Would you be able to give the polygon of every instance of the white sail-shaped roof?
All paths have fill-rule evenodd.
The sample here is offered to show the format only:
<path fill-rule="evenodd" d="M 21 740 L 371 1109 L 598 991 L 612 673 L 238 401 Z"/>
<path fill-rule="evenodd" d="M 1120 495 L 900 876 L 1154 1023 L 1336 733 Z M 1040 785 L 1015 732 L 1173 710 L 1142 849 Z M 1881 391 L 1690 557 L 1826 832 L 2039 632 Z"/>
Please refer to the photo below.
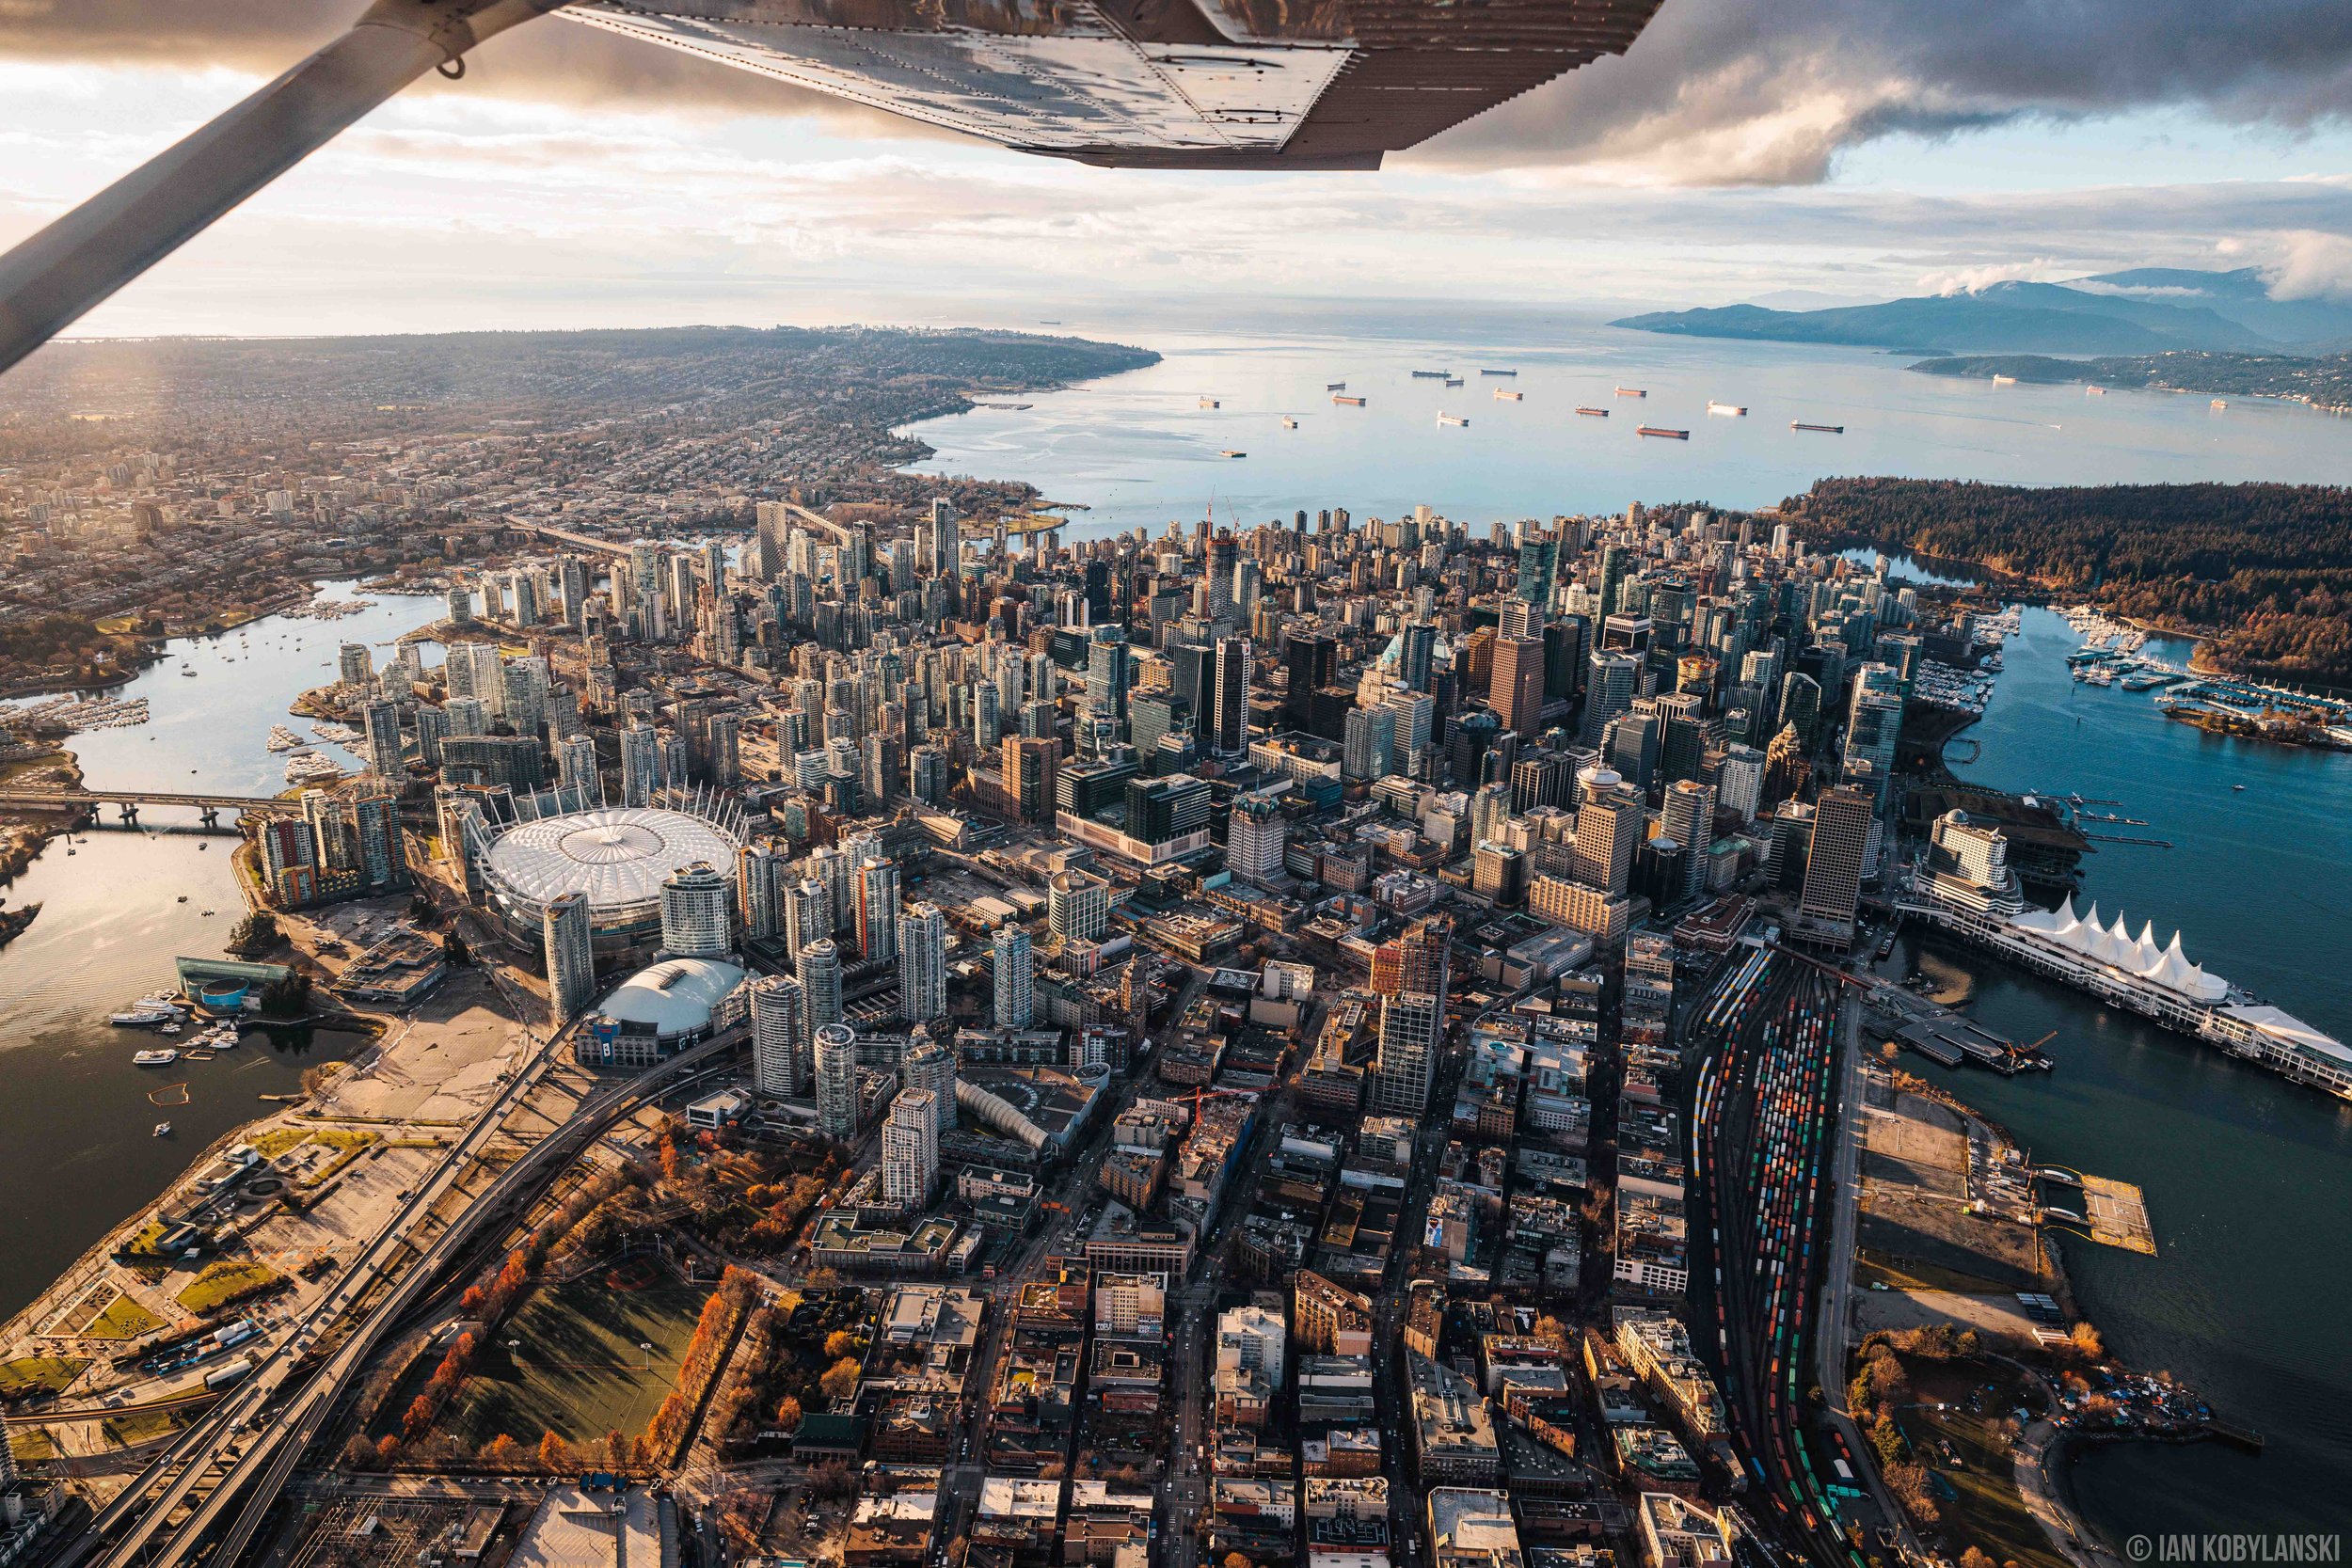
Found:
<path fill-rule="evenodd" d="M 2157 945 L 2152 920 L 2146 921 L 2137 938 L 2130 933 L 2124 914 L 2119 911 L 2111 925 L 2103 926 L 2095 901 L 2087 915 L 2076 916 L 2070 895 L 2056 911 L 2030 911 L 2012 918 L 2011 925 L 2074 955 L 2199 1003 L 2220 1002 L 2229 994 L 2228 983 L 2186 959 L 2176 930 L 2168 948 Z"/>

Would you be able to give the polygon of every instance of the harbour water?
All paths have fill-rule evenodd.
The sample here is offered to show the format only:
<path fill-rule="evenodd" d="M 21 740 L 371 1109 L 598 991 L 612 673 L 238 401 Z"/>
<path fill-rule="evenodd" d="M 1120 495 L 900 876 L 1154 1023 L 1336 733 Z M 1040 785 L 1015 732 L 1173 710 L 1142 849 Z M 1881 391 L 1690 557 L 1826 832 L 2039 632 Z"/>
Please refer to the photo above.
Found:
<path fill-rule="evenodd" d="M 2090 399 L 2079 387 L 2001 386 L 1909 373 L 1912 357 L 1867 350 L 1674 338 L 1556 318 L 1511 325 L 1379 322 L 1377 331 L 1145 332 L 1115 323 L 1069 323 L 1068 330 L 1146 341 L 1165 357 L 1147 369 L 912 427 L 937 450 L 922 471 L 1030 481 L 1052 501 L 1077 503 L 1068 538 L 1215 517 L 1252 523 L 1343 505 L 1357 517 L 1392 516 L 1421 501 L 1474 525 L 1534 515 L 1622 512 L 1629 501 L 1701 500 L 1747 507 L 1773 504 L 1830 474 L 1897 474 L 2043 484 L 2250 479 L 2338 483 L 2352 482 L 2352 448 L 2343 420 L 2293 404 L 2238 400 L 2217 412 L 2201 396 L 2118 391 Z M 1689 442 L 1641 439 L 1642 423 L 1690 430 Z M 1367 406 L 1334 407 L 1327 384 L 1343 381 Z M 1793 432 L 1792 420 L 1844 425 L 1843 436 Z M 1741 418 L 1707 413 L 1711 399 L 1749 408 Z M 1412 376 L 1413 370 L 1450 370 L 1464 386 Z M 1439 427 L 1439 412 L 1468 417 L 1468 428 Z M 1513 378 L 1481 378 L 1481 367 L 1517 369 Z M 1524 402 L 1496 401 L 1495 387 L 1524 393 Z"/>
<path fill-rule="evenodd" d="M 2352 1291 L 2352 1108 L 1972 952 L 1936 944 L 1934 958 L 1975 976 L 1974 1015 L 2009 1038 L 2048 1041 L 2058 1070 L 2009 1079 L 1906 1059 L 1905 1069 L 1935 1080 L 2007 1125 L 2038 1157 L 2138 1184 L 2146 1194 L 2160 1252 L 2152 1259 L 2065 1237 L 2064 1257 L 2080 1308 L 2130 1364 L 2184 1377 L 2223 1415 L 2264 1432 L 2268 1446 L 2259 1458 L 2210 1443 L 2191 1448 L 2128 1445 L 2086 1451 L 2073 1476 L 2084 1513 L 2119 1545 L 2133 1533 L 2339 1529 L 2352 1470 L 2352 1337 L 2343 1333 L 2340 1303 Z M 2063 660 L 2079 641 L 2058 615 L 2027 610 L 1984 721 L 1965 733 L 1982 747 L 1976 762 L 1954 769 L 1976 783 L 2121 801 L 2093 808 L 2148 823 L 2090 830 L 2169 841 L 2172 848 L 2103 844 L 2086 861 L 2081 909 L 2155 921 L 2161 941 L 2177 926 L 2189 957 L 2341 1038 L 2352 1038 L 2352 903 L 2340 871 L 2352 861 L 2352 755 L 2217 737 L 2161 718 L 2150 695 L 2074 684 Z M 2185 665 L 2186 644 L 2152 638 L 2148 653 Z M 1891 971 L 1917 952 L 1910 937 Z"/>
<path fill-rule="evenodd" d="M 268 1110 L 259 1095 L 296 1092 L 304 1068 L 351 1054 L 366 1038 L 348 1031 L 247 1032 L 243 1046 L 208 1061 L 141 1069 L 130 1062 L 135 1049 L 167 1043 L 146 1031 L 112 1028 L 106 1018 L 128 1001 L 172 983 L 174 956 L 217 957 L 246 908 L 228 869 L 231 839 L 102 830 L 55 841 L 6 891 L 9 906 L 42 905 L 30 928 L 0 953 L 0 1070 L 8 1087 L 0 1114 L 0 1315 L 16 1311 L 94 1242 L 168 1185 L 207 1144 Z M 286 707 L 304 689 L 332 681 L 337 646 L 345 641 L 378 643 L 437 618 L 437 600 L 389 596 L 360 613 L 333 621 L 272 617 L 211 639 L 173 641 L 165 658 L 119 692 L 150 700 L 149 724 L 84 734 L 72 740 L 88 785 L 272 794 L 284 789 L 284 757 L 264 748 L 272 723 L 308 730 Z M 187 1085 L 188 1103 L 158 1109 L 147 1096 L 172 1082 Z M 326 583 L 317 598 L 345 602 L 360 596 L 351 583 Z M 156 1139 L 151 1127 L 167 1118 L 173 1133 Z M 172 812 L 148 811 L 151 824 L 170 820 Z"/>

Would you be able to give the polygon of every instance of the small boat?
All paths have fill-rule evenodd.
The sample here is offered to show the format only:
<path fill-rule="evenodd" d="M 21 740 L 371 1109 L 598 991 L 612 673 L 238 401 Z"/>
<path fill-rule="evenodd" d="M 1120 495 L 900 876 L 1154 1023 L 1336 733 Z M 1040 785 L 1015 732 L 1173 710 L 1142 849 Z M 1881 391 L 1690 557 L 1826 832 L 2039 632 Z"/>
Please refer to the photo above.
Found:
<path fill-rule="evenodd" d="M 1437 418 L 1438 424 L 1442 427 L 1467 428 L 1470 423 L 1469 418 L 1439 412 Z"/>
<path fill-rule="evenodd" d="M 174 1022 L 179 1015 L 176 1009 L 142 1005 L 111 1016 L 110 1023 L 118 1027 L 147 1027 Z"/>
<path fill-rule="evenodd" d="M 2225 399 L 2216 398 L 2211 401 L 2209 407 L 2214 410 L 2226 410 L 2229 405 Z"/>
<path fill-rule="evenodd" d="M 2103 387 L 2093 384 L 2086 387 L 2086 396 L 2106 396 L 2106 389 Z"/>
<path fill-rule="evenodd" d="M 192 669 L 184 668 L 178 673 L 183 676 L 189 678 L 196 678 L 197 673 Z"/>
<path fill-rule="evenodd" d="M 174 1048 L 173 1049 L 143 1050 L 135 1053 L 133 1060 L 135 1065 L 144 1067 L 155 1067 L 170 1065 L 178 1059 L 179 1053 Z"/>
<path fill-rule="evenodd" d="M 159 1026 L 159 1033 L 168 1036 L 174 1036 L 180 1034 L 183 1026 L 178 1022 L 169 1022 Z"/>
<path fill-rule="evenodd" d="M 184 894 L 177 897 L 177 902 L 183 904 L 188 902 L 188 897 Z"/>
<path fill-rule="evenodd" d="M 167 1119 L 154 1125 L 151 1136 L 160 1137 L 167 1136 L 172 1131 L 172 1123 Z"/>
<path fill-rule="evenodd" d="M 2232 784 L 2233 791 L 2244 791 L 2249 787 L 2243 784 Z"/>
<path fill-rule="evenodd" d="M 2000 374 L 1996 374 L 1992 377 L 1993 384 L 1996 386 L 2015 385 L 2017 380 L 2015 376 Z"/>

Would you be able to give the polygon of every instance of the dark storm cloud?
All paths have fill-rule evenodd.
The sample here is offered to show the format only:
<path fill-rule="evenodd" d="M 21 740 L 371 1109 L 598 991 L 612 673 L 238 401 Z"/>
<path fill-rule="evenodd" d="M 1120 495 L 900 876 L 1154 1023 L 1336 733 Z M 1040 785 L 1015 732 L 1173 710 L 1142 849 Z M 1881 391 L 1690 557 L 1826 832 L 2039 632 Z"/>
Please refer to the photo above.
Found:
<path fill-rule="evenodd" d="M 1692 166 L 1660 170 L 1661 179 L 1797 184 L 1823 179 L 1836 151 L 1889 133 L 1947 134 L 2037 117 L 2065 119 L 2156 106 L 2188 105 L 2231 120 L 2299 130 L 2346 114 L 2352 103 L 2352 5 L 2333 0 L 1668 0 L 1628 56 L 1602 61 L 1451 133 L 1422 156 L 1443 162 L 1487 165 L 1681 156 Z"/>
<path fill-rule="evenodd" d="M 2352 5 L 2344 0 L 1668 0 L 1629 56 L 1602 61 L 1445 135 L 1415 160 L 1444 165 L 1649 164 L 1651 178 L 1689 183 L 1807 183 L 1824 179 L 1838 150 L 1893 133 L 1943 135 L 2034 117 L 2062 119 L 2158 105 L 2192 105 L 2229 120 L 2296 129 L 2344 116 L 2352 103 Z M 362 8 L 353 0 L 0 0 L 0 55 L 275 71 L 333 35 Z M 918 135 L 908 123 L 587 27 L 537 24 L 486 45 L 469 82 L 452 90 L 726 112 L 825 113 Z"/>

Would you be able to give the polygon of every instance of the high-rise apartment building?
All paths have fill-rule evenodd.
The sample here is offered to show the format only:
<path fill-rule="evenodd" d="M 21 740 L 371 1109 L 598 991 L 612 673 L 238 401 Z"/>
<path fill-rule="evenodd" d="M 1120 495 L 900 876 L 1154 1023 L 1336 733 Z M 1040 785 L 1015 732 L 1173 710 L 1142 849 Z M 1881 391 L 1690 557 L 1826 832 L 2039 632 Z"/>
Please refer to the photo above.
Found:
<path fill-rule="evenodd" d="M 993 945 L 994 991 L 993 1015 L 998 1027 L 1025 1029 L 1032 1023 L 1034 1009 L 1033 957 L 1028 934 L 1017 926 L 1006 925 L 995 929 Z"/>
<path fill-rule="evenodd" d="M 843 1017 L 842 967 L 838 947 L 829 937 L 813 942 L 799 954 L 798 974 L 805 991 L 811 1031 L 841 1022 Z"/>
<path fill-rule="evenodd" d="M 946 979 L 947 927 L 943 911 L 929 901 L 915 903 L 898 917 L 896 936 L 898 971 L 902 1017 L 915 1023 L 946 1017 L 948 1011 Z"/>
<path fill-rule="evenodd" d="M 660 884 L 661 946 L 673 957 L 721 958 L 733 951 L 732 914 L 732 889 L 726 877 L 707 862 L 698 862 L 675 871 Z"/>
<path fill-rule="evenodd" d="M 1071 869 L 1055 873 L 1048 883 L 1049 927 L 1053 934 L 1066 942 L 1093 942 L 1101 941 L 1108 929 L 1109 888 L 1104 879 L 1084 870 Z"/>
<path fill-rule="evenodd" d="M 813 1033 L 814 1072 L 819 1129 L 826 1136 L 846 1143 L 855 1139 L 858 1130 L 859 1095 L 855 1033 L 848 1025 L 836 1022 L 817 1028 Z"/>
<path fill-rule="evenodd" d="M 1287 838 L 1287 821 L 1278 801 L 1265 794 L 1242 795 L 1235 802 L 1229 820 L 1226 851 L 1227 865 L 1234 878 L 1252 886 L 1263 887 L 1282 874 Z"/>
<path fill-rule="evenodd" d="M 576 890 L 561 894 L 547 903 L 543 916 L 544 951 L 552 1019 L 560 1026 L 584 1009 L 596 996 L 591 911 L 586 895 Z"/>
<path fill-rule="evenodd" d="M 1825 939 L 1851 942 L 1866 863 L 1872 817 L 1871 797 L 1858 790 L 1839 786 L 1823 792 L 1814 804 L 1810 843 L 1799 911 Z"/>
<path fill-rule="evenodd" d="M 791 975 L 772 975 L 755 980 L 749 989 L 755 1085 L 761 1094 L 780 1098 L 795 1098 L 808 1093 L 813 1070 L 813 1043 L 803 986 Z"/>
<path fill-rule="evenodd" d="M 1240 755 L 1248 749 L 1248 706 L 1253 654 L 1250 640 L 1244 638 L 1224 638 L 1216 644 L 1214 707 L 1211 749 L 1223 755 Z"/>

